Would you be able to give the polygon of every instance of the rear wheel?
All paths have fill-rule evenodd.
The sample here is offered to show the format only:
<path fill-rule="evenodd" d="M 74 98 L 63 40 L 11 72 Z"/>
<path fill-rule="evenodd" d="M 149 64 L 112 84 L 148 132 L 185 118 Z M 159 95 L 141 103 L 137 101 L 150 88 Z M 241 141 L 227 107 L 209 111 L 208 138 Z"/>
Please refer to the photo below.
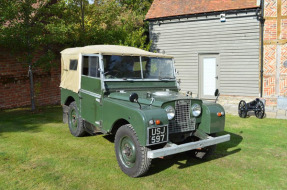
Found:
<path fill-rule="evenodd" d="M 130 124 L 126 124 L 119 128 L 116 134 L 115 139 L 115 151 L 118 163 L 122 171 L 126 174 L 131 177 L 139 177 L 145 174 L 148 170 L 151 164 L 151 159 L 147 158 L 147 153 L 149 149 L 146 147 L 140 145 L 138 139 L 138 138 L 133 128 Z"/>
<path fill-rule="evenodd" d="M 84 122 L 82 118 L 80 117 L 79 112 L 77 107 L 76 102 L 72 102 L 69 106 L 68 117 L 68 123 L 70 131 L 73 136 L 80 137 L 85 135 L 86 133 L 84 129 Z"/>

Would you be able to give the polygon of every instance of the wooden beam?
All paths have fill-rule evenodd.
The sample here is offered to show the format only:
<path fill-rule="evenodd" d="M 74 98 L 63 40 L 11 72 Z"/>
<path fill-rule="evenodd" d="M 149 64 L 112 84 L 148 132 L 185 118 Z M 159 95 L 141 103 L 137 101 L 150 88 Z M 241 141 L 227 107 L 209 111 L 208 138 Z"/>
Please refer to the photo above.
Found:
<path fill-rule="evenodd" d="M 277 17 L 264 17 L 266 21 L 267 20 L 277 20 Z M 282 15 L 281 17 L 282 21 L 283 19 L 287 19 L 287 15 Z"/>
<path fill-rule="evenodd" d="M 264 17 L 266 21 L 267 20 L 277 20 L 277 17 Z"/>
<path fill-rule="evenodd" d="M 264 40 L 264 45 L 283 45 L 287 43 L 287 39 L 283 39 L 285 40 Z"/>
<path fill-rule="evenodd" d="M 282 11 L 281 7 L 282 3 L 282 0 L 277 0 L 277 39 L 279 40 L 281 37 L 281 23 Z"/>
<path fill-rule="evenodd" d="M 282 0 L 277 0 L 277 17 L 265 17 L 265 20 L 276 20 L 277 22 L 277 39 L 275 40 L 264 40 L 264 45 L 283 45 L 287 43 L 287 39 L 281 39 L 282 25 L 281 27 L 282 21 L 283 19 L 287 19 L 287 15 L 282 16 Z"/>

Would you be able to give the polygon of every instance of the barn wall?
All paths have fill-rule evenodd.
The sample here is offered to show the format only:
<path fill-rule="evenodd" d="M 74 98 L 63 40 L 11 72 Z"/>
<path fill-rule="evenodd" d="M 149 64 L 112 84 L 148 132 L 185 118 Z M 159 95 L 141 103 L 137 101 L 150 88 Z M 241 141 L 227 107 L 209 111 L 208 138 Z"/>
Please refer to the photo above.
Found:
<path fill-rule="evenodd" d="M 259 62 L 260 44 L 260 23 L 255 15 L 255 12 L 226 15 L 226 22 L 220 22 L 219 15 L 195 17 L 186 19 L 175 19 L 161 22 L 155 21 L 150 23 L 150 38 L 152 41 L 152 51 L 162 52 L 175 56 L 175 64 L 176 68 L 179 73 L 178 77 L 181 81 L 181 89 L 184 91 L 191 91 L 195 94 L 198 94 L 199 79 L 199 54 L 204 53 L 219 53 L 220 57 L 219 89 L 222 95 L 255 96 L 259 96 L 259 76 L 260 66 Z"/>

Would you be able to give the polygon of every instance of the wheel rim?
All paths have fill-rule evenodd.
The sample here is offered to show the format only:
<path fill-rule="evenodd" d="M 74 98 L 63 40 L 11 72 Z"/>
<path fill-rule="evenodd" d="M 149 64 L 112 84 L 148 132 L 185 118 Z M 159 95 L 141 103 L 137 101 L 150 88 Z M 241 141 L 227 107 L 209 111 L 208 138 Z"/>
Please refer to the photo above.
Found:
<path fill-rule="evenodd" d="M 239 115 L 241 117 L 245 117 L 245 116 L 247 112 L 246 109 L 247 111 L 247 106 L 245 102 L 246 101 L 240 101 L 238 109 Z"/>
<path fill-rule="evenodd" d="M 131 168 L 135 165 L 136 159 L 136 150 L 134 142 L 127 136 L 125 136 L 121 138 L 119 145 L 119 156 L 121 161 L 127 168 Z"/>
<path fill-rule="evenodd" d="M 78 119 L 77 114 L 75 110 L 76 109 L 72 109 L 70 113 L 69 121 L 70 127 L 72 131 L 76 131 L 77 129 L 78 123 Z"/>
<path fill-rule="evenodd" d="M 255 113 L 256 117 L 262 119 L 264 115 L 265 111 L 264 110 L 264 105 L 260 100 L 257 105 L 257 109 L 260 109 L 260 111 L 255 111 Z"/>

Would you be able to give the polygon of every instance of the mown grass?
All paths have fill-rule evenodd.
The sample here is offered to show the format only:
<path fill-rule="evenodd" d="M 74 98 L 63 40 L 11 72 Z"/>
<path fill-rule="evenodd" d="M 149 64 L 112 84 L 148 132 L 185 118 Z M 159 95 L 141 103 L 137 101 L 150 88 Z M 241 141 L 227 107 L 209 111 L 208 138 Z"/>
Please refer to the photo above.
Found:
<path fill-rule="evenodd" d="M 191 158 L 185 153 L 163 159 L 154 159 L 148 175 L 140 178 L 130 178 L 123 173 L 118 166 L 114 152 L 114 145 L 109 136 L 100 135 L 76 138 L 69 133 L 68 126 L 62 123 L 62 112 L 60 107 L 47 107 L 36 113 L 21 109 L 4 111 L 0 112 L 0 189 L 100 189 L 228 189 L 287 189 L 287 120 L 266 119 L 260 120 L 254 117 L 243 119 L 228 114 L 226 124 L 226 133 L 231 134 L 231 141 L 218 145 L 216 152 L 210 159 L 204 162 Z"/>

